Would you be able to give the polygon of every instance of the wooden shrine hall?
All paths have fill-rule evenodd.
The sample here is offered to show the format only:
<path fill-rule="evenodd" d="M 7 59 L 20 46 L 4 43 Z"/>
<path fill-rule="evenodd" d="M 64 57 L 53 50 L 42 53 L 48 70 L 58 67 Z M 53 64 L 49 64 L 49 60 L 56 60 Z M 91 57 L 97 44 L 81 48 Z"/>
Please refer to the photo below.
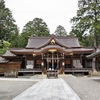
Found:
<path fill-rule="evenodd" d="M 39 73 L 46 74 L 47 70 L 58 70 L 59 74 L 81 72 L 81 73 L 88 72 L 91 68 L 92 70 L 92 61 L 91 59 L 87 59 L 86 56 L 92 54 L 93 52 L 93 48 L 89 48 L 81 47 L 78 41 L 78 38 L 74 36 L 56 36 L 52 34 L 51 36 L 47 37 L 30 37 L 28 40 L 27 46 L 24 48 L 20 49 L 14 48 L 16 49 L 8 49 L 7 52 L 3 55 L 1 55 L 0 66 L 0 68 L 4 68 L 6 71 L 10 69 L 14 70 L 18 70 L 19 73 L 32 73 Z"/>

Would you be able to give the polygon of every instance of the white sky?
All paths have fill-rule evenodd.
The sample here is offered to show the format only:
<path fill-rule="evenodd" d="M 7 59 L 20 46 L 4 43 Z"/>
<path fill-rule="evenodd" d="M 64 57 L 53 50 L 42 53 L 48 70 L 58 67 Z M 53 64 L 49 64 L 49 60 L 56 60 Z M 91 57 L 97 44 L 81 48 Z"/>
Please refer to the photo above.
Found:
<path fill-rule="evenodd" d="M 16 23 L 20 29 L 21 32 L 23 28 L 23 27 L 27 22 L 32 21 L 34 18 L 39 17 L 37 18 L 42 18 L 45 23 L 46 21 L 46 25 L 47 24 L 51 34 L 54 33 L 58 25 L 62 25 L 66 30 L 69 33 L 71 29 L 72 24 L 70 23 L 70 19 L 74 17 L 75 15 L 76 17 L 76 13 L 78 8 L 78 0 L 5 0 L 6 7 L 8 7 L 12 12 L 12 14 L 14 18 L 16 21 Z"/>

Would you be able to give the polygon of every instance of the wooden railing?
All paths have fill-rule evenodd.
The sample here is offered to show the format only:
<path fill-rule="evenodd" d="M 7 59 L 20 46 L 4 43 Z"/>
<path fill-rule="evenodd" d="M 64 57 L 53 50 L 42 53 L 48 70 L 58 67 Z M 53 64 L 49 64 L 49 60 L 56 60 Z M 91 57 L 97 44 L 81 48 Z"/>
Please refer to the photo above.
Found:
<path fill-rule="evenodd" d="M 23 68 L 25 69 L 19 69 L 18 73 L 19 72 L 42 72 L 42 68 L 37 68 L 29 69 Z"/>
<path fill-rule="evenodd" d="M 91 70 L 93 68 L 63 68 L 66 70 Z"/>
<path fill-rule="evenodd" d="M 89 72 L 87 71 L 92 70 L 92 68 L 65 68 L 65 70 L 64 68 L 65 72 Z"/>
<path fill-rule="evenodd" d="M 93 69 L 91 68 L 64 68 L 64 72 L 87 72 Z M 42 72 L 42 68 L 34 68 L 32 69 L 19 69 L 18 72 Z"/>

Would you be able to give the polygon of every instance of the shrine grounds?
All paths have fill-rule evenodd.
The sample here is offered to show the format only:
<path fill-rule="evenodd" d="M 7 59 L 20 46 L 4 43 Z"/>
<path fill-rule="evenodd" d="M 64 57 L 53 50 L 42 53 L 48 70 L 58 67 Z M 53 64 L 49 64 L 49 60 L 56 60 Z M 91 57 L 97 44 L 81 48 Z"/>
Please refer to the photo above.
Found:
<path fill-rule="evenodd" d="M 63 76 L 59 76 L 59 78 L 63 78 L 69 85 L 80 98 L 82 100 L 100 100 L 100 77 L 96 77 L 82 76 L 65 75 L 64 75 Z M 41 80 L 42 80 L 43 76 L 42 78 L 38 77 L 31 77 L 30 79 L 30 76 L 25 77 L 24 75 L 24 77 L 12 78 L 8 78 L 0 77 L 0 100 L 11 100 L 18 95 L 31 86 L 37 82 Z"/>

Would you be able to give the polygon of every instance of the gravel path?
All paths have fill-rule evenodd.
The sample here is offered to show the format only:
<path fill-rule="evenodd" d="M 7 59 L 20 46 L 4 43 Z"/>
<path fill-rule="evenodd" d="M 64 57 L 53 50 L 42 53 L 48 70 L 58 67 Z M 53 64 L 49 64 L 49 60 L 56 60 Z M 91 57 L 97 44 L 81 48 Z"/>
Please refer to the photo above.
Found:
<path fill-rule="evenodd" d="M 80 98 L 82 100 L 100 100 L 100 77 L 75 77 L 77 78 L 73 77 L 66 77 L 68 78 L 64 78 L 64 79 L 75 92 Z"/>

